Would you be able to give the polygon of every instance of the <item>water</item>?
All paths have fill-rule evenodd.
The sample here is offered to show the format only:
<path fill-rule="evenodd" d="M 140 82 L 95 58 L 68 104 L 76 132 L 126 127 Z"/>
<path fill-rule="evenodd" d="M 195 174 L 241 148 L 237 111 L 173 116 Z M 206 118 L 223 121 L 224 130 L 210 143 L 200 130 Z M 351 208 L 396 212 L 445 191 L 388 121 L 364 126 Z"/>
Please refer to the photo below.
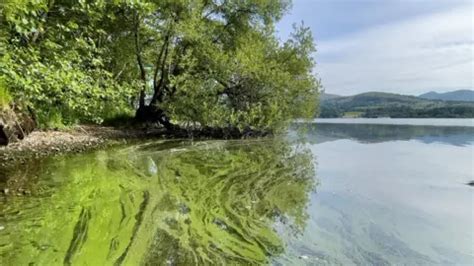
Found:
<path fill-rule="evenodd" d="M 2 175 L 0 188 L 8 188 L 8 195 L 0 195 L 0 265 L 55 265 L 59 264 L 88 265 L 182 265 L 205 264 L 346 265 L 355 263 L 365 265 L 404 264 L 473 264 L 473 188 L 465 184 L 474 178 L 474 127 L 462 127 L 381 125 L 320 123 L 308 124 L 304 135 L 291 131 L 288 137 L 241 141 L 156 141 L 132 144 L 101 151 L 72 156 L 51 158 Z"/>
<path fill-rule="evenodd" d="M 407 265 L 472 265 L 474 261 L 473 236 L 473 188 L 465 184 L 474 178 L 474 127 L 414 126 L 358 124 L 340 124 L 328 123 L 310 127 L 308 133 L 311 151 L 317 158 L 317 171 L 320 182 L 316 192 L 312 192 L 308 211 L 311 215 L 302 238 L 291 238 L 289 246 L 295 255 L 307 253 L 309 264 L 339 264 L 384 265 L 388 264 Z"/>
<path fill-rule="evenodd" d="M 354 124 L 369 124 L 402 125 L 435 126 L 440 126 L 444 127 L 449 126 L 474 127 L 474 118 L 460 118 L 456 119 L 450 118 L 375 118 L 377 119 L 371 118 L 321 118 L 319 119 L 315 119 L 316 123 Z"/>

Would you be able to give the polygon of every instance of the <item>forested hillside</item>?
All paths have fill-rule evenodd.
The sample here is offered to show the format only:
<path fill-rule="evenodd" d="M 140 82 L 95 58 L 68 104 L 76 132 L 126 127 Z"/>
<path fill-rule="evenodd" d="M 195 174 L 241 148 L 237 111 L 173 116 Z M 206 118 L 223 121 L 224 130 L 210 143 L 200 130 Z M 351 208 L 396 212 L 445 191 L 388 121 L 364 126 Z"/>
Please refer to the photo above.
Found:
<path fill-rule="evenodd" d="M 320 117 L 326 118 L 345 117 L 381 117 L 404 118 L 474 118 L 474 103 L 469 102 L 446 101 L 425 99 L 412 96 L 402 95 L 389 93 L 375 92 L 369 92 L 352 96 L 338 97 L 334 97 L 326 98 L 323 94 L 321 104 Z"/>
<path fill-rule="evenodd" d="M 433 91 L 423 94 L 422 94 L 417 97 L 428 99 L 436 100 L 453 101 L 466 101 L 473 102 L 474 100 L 474 91 L 472 90 L 458 90 L 454 91 L 442 93 L 433 92 Z"/>
<path fill-rule="evenodd" d="M 313 117 L 316 110 L 319 83 L 312 74 L 314 63 L 311 56 L 315 49 L 310 30 L 303 26 L 296 27 L 290 39 L 282 42 L 276 38 L 274 25 L 290 7 L 290 2 L 283 0 L 221 1 L 195 0 L 119 0 L 111 1 L 5 0 L 0 6 L 1 10 L 0 104 L 5 108 L 30 115 L 42 127 L 57 127 L 78 123 L 98 123 L 118 117 L 131 117 L 142 122 L 157 122 L 168 128 L 192 124 L 202 127 L 248 129 L 271 131 L 280 129 L 294 118 Z"/>

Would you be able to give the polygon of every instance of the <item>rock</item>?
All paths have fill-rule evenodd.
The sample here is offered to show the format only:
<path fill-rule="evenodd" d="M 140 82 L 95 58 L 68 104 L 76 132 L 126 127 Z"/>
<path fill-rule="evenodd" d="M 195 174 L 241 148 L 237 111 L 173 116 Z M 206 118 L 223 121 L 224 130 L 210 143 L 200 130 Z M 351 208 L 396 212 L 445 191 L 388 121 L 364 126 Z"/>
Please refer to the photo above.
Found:
<path fill-rule="evenodd" d="M 180 204 L 179 205 L 179 212 L 182 214 L 188 214 L 190 211 L 190 209 L 186 204 L 182 203 Z"/>
<path fill-rule="evenodd" d="M 21 113 L 18 115 L 20 122 L 19 126 L 20 125 L 23 132 L 26 135 L 30 134 L 37 126 L 37 124 L 34 118 L 30 115 L 23 113 Z"/>
<path fill-rule="evenodd" d="M 471 181 L 467 183 L 467 185 L 472 186 L 474 186 L 474 180 L 471 180 Z"/>
<path fill-rule="evenodd" d="M 36 128 L 36 124 L 35 120 L 31 116 L 19 111 L 15 111 L 8 107 L 0 109 L 0 145 L 4 146 L 17 141 L 23 139 Z"/>

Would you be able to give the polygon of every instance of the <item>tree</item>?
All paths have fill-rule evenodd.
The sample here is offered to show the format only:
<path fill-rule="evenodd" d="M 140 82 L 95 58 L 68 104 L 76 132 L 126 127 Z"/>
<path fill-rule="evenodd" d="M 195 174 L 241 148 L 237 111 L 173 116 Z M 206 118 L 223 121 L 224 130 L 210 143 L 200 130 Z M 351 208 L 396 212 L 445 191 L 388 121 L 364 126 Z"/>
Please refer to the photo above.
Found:
<path fill-rule="evenodd" d="M 268 130 L 279 128 L 292 118 L 311 117 L 314 112 L 319 85 L 311 73 L 314 63 L 311 57 L 314 47 L 310 31 L 304 27 L 298 28 L 292 39 L 281 45 L 274 35 L 274 24 L 282 15 L 290 4 L 285 1 L 184 1 L 158 1 L 145 14 L 134 16 L 134 32 L 137 63 L 139 67 L 143 86 L 141 92 L 137 117 L 143 119 L 156 119 L 166 126 L 171 126 L 168 116 L 180 122 L 194 122 L 201 126 L 250 128 Z M 145 97 L 148 83 L 152 84 L 150 102 L 145 105 Z"/>
<path fill-rule="evenodd" d="M 283 43 L 276 38 L 274 26 L 291 5 L 287 0 L 246 0 L 238 1 L 216 0 L 168 0 L 64 1 L 42 0 L 32 1 L 9 1 L 2 10 L 2 26 L 5 30 L 6 55 L 2 61 L 3 72 L 15 101 L 30 105 L 46 120 L 51 119 L 51 113 L 73 120 L 101 122 L 112 111 L 116 113 L 136 107 L 136 119 L 143 121 L 156 121 L 171 129 L 178 125 L 191 124 L 202 127 L 249 129 L 268 131 L 278 130 L 295 118 L 312 118 L 316 109 L 319 83 L 312 74 L 314 62 L 311 56 L 315 50 L 310 30 L 302 25 L 296 28 L 290 39 Z"/>

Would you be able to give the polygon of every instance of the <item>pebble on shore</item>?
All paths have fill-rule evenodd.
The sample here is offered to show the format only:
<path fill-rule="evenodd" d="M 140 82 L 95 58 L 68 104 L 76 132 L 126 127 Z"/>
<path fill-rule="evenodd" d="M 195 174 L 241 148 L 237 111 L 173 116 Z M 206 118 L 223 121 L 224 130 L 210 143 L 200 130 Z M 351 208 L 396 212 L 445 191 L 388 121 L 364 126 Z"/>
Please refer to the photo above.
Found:
<path fill-rule="evenodd" d="M 150 131 L 146 131 L 140 128 L 136 129 L 119 129 L 110 127 L 98 126 L 79 126 L 66 130 L 56 131 L 52 130 L 46 131 L 35 131 L 30 134 L 24 139 L 18 142 L 12 143 L 7 146 L 0 146 L 0 169 L 14 166 L 15 165 L 26 163 L 28 160 L 37 159 L 54 155 L 69 153 L 81 152 L 92 149 L 115 143 L 119 140 L 134 139 L 157 136 L 164 130 L 158 129 Z"/>

